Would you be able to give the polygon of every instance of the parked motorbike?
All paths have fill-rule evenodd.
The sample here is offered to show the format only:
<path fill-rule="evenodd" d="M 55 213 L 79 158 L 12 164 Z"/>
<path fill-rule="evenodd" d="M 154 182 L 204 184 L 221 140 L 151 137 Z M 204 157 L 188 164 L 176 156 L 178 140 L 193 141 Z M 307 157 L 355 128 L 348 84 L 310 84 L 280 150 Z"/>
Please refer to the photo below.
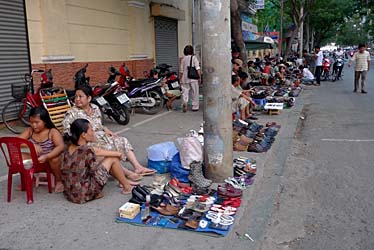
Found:
<path fill-rule="evenodd" d="M 163 83 L 168 86 L 167 87 L 168 90 L 177 90 L 181 91 L 181 87 L 179 79 L 177 73 L 174 71 L 170 71 L 171 65 L 164 64 L 160 64 L 154 69 L 150 71 L 152 72 L 153 71 L 156 75 L 157 73 L 157 78 L 163 78 Z M 162 95 L 164 99 L 166 102 L 170 99 L 170 95 L 168 95 L 166 91 L 164 85 L 161 89 Z M 181 94 L 180 94 L 173 98 L 180 98 Z M 176 91 L 176 92 L 180 93 L 177 91 Z"/>
<path fill-rule="evenodd" d="M 82 85 L 89 85 L 90 78 L 85 76 L 86 71 L 88 66 L 88 64 L 87 63 L 84 67 L 77 71 L 74 77 L 75 89 Z"/>
<path fill-rule="evenodd" d="M 108 79 L 106 84 L 102 85 L 98 85 L 93 87 L 93 96 L 92 103 L 96 104 L 100 109 L 102 113 L 106 115 L 109 119 L 114 120 L 119 124 L 123 125 L 127 125 L 130 120 L 130 110 L 131 108 L 130 101 L 123 89 L 115 79 L 120 74 L 114 67 L 110 67 L 108 71 L 109 75 Z M 88 64 L 87 64 L 75 74 L 75 89 L 82 85 L 89 85 L 89 80 L 90 78 L 85 75 Z M 74 94 L 75 90 L 69 90 L 67 95 L 71 98 L 74 98 Z"/>
<path fill-rule="evenodd" d="M 329 59 L 328 58 L 324 58 L 322 64 L 322 71 L 321 78 L 324 82 L 325 81 L 330 79 L 330 70 L 331 64 Z"/>
<path fill-rule="evenodd" d="M 74 99 L 75 91 L 79 86 L 84 85 L 89 85 L 89 82 L 90 78 L 85 75 L 88 65 L 87 63 L 85 66 L 78 70 L 75 74 L 73 79 L 74 81 L 74 89 L 65 89 L 67 95 L 71 103 L 74 103 Z"/>
<path fill-rule="evenodd" d="M 155 114 L 159 112 L 162 108 L 164 104 L 164 99 L 162 94 L 161 85 L 163 78 L 156 79 L 136 80 L 128 81 L 126 87 L 124 87 L 127 92 L 128 96 L 130 99 L 132 108 L 142 108 L 143 111 L 148 114 Z"/>
<path fill-rule="evenodd" d="M 333 68 L 332 81 L 340 80 L 342 75 L 342 71 L 344 66 L 344 62 L 343 58 L 339 57 L 338 57 L 336 61 L 333 65 Z"/>
<path fill-rule="evenodd" d="M 119 124 L 123 125 L 127 125 L 130 120 L 130 112 L 131 106 L 130 101 L 126 94 L 122 89 L 118 82 L 114 81 L 116 82 L 108 83 L 102 86 L 97 86 L 93 87 L 93 97 L 92 102 L 100 108 L 101 112 L 108 116 L 108 118 L 113 119 Z"/>
<path fill-rule="evenodd" d="M 166 74 L 160 78 L 158 72 L 151 70 L 150 75 L 148 75 L 148 78 L 137 80 L 133 80 L 129 73 L 124 77 L 125 81 L 122 83 L 120 83 L 121 87 L 126 91 L 131 103 L 131 108 L 141 108 L 145 114 L 156 114 L 161 110 L 164 105 L 164 98 L 162 93 L 162 89 L 161 85 L 167 74 L 164 72 L 161 74 Z"/>

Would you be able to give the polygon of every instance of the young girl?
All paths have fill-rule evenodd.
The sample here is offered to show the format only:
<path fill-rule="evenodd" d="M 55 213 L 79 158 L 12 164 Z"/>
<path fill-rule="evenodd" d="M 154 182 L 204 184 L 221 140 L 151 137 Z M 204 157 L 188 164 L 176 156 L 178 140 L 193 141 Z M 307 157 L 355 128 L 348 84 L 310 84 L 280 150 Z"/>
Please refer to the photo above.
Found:
<path fill-rule="evenodd" d="M 84 203 L 88 201 L 103 197 L 101 193 L 108 179 L 109 174 L 118 180 L 123 189 L 122 194 L 130 194 L 132 190 L 131 184 L 125 177 L 120 161 L 124 156 L 122 152 L 105 150 L 88 146 L 87 144 L 96 140 L 95 134 L 91 125 L 87 119 L 77 119 L 72 123 L 70 128 L 71 134 L 70 139 L 72 144 L 64 151 L 63 162 L 61 170 L 63 183 L 65 188 L 64 193 L 68 200 L 77 203 Z"/>
<path fill-rule="evenodd" d="M 63 192 L 64 188 L 61 179 L 61 174 L 60 170 L 61 164 L 61 159 L 60 155 L 64 150 L 64 144 L 63 139 L 59 131 L 57 130 L 52 122 L 46 109 L 42 107 L 31 108 L 29 117 L 30 121 L 30 127 L 25 130 L 21 133 L 19 137 L 29 140 L 34 144 L 38 158 L 39 162 L 42 163 L 48 162 L 54 175 L 56 183 L 55 188 L 55 192 L 58 193 Z"/>

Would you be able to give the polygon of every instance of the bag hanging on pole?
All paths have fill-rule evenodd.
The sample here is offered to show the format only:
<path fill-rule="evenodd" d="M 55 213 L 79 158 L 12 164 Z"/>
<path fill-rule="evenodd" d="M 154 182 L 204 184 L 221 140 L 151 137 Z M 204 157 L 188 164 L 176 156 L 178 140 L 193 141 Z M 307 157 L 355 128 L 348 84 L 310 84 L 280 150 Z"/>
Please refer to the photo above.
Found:
<path fill-rule="evenodd" d="M 188 72 L 187 76 L 189 79 L 193 79 L 198 80 L 200 78 L 197 70 L 196 67 L 193 67 L 192 64 L 193 55 L 191 55 L 190 64 L 190 66 L 188 66 Z"/>

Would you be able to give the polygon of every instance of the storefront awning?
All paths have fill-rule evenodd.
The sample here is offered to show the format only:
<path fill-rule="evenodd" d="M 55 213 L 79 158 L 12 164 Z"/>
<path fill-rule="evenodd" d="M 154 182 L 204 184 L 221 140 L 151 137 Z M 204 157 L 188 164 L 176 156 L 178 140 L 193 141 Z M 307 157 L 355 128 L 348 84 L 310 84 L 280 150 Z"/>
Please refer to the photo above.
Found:
<path fill-rule="evenodd" d="M 245 42 L 245 46 L 247 50 L 256 50 L 269 49 L 273 49 L 273 45 L 269 43 L 265 42 L 263 42 L 254 40 L 252 41 L 247 41 Z"/>

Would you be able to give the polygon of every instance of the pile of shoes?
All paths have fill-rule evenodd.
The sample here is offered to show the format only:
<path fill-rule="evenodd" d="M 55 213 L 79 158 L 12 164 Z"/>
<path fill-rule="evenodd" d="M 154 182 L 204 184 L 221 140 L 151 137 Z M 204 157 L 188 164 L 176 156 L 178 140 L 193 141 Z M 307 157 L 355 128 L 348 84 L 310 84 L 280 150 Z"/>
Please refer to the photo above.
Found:
<path fill-rule="evenodd" d="M 251 131 L 247 132 L 246 136 L 254 139 L 253 143 L 248 146 L 248 152 L 253 152 L 260 153 L 268 151 L 270 149 L 281 126 L 277 124 L 274 122 L 270 122 L 265 125 L 265 128 L 262 128 L 256 132 L 257 131 Z"/>
<path fill-rule="evenodd" d="M 245 185 L 248 186 L 253 184 L 254 178 L 253 178 L 256 174 L 257 169 L 256 164 L 256 160 L 247 158 L 245 157 L 239 157 L 235 159 L 234 160 L 233 165 L 234 177 L 240 178 L 244 180 Z"/>
<path fill-rule="evenodd" d="M 299 96 L 299 95 L 301 92 L 302 88 L 300 86 L 298 87 L 293 87 L 289 93 L 288 96 L 291 97 L 295 97 Z"/>
<path fill-rule="evenodd" d="M 233 151 L 244 151 L 261 153 L 269 150 L 281 126 L 272 121 L 268 123 L 264 126 L 248 119 L 244 121 L 238 120 L 233 121 Z"/>

